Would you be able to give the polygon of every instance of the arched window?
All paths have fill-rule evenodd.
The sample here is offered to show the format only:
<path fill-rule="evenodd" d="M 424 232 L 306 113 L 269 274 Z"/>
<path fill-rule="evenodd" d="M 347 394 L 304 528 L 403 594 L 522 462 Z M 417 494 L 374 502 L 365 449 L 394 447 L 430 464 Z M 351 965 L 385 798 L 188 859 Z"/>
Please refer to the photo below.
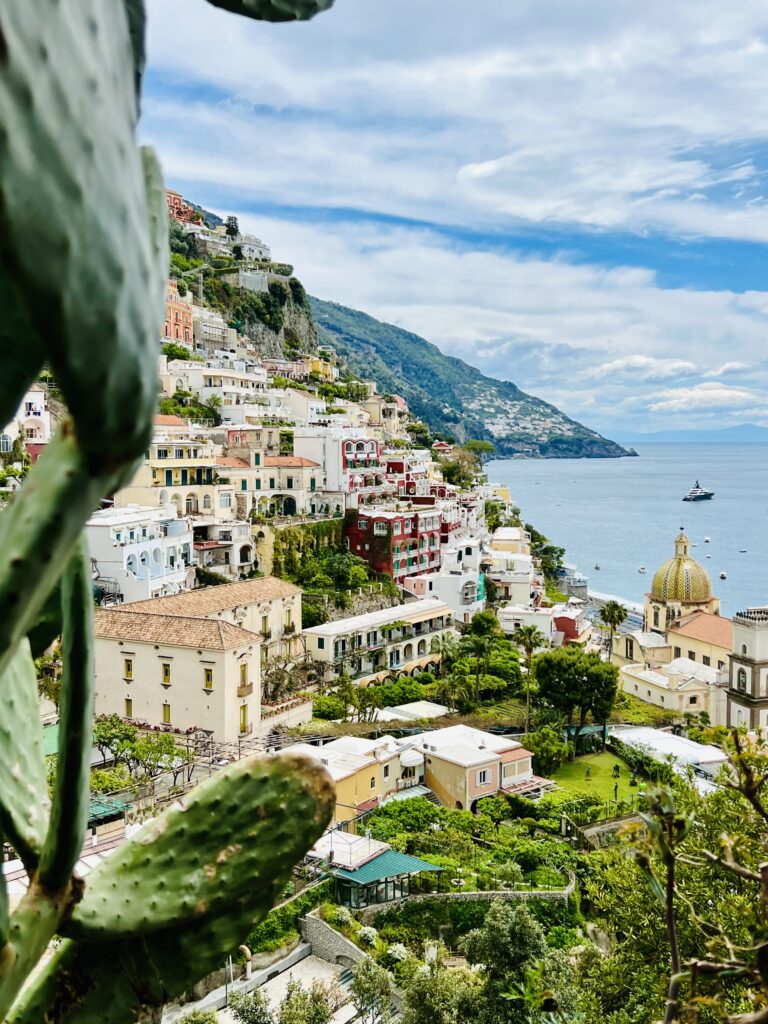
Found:
<path fill-rule="evenodd" d="M 737 674 L 737 688 L 742 691 L 746 691 L 747 685 L 747 674 L 745 669 L 739 667 Z"/>
<path fill-rule="evenodd" d="M 654 608 L 653 615 L 653 623 L 655 627 L 659 627 L 659 610 L 656 608 Z"/>
<path fill-rule="evenodd" d="M 742 656 L 746 656 L 747 654 L 747 645 L 742 643 L 741 648 L 741 652 Z"/>
<path fill-rule="evenodd" d="M 211 510 L 211 499 L 210 495 L 206 494 L 203 498 L 203 508 L 207 510 Z"/>

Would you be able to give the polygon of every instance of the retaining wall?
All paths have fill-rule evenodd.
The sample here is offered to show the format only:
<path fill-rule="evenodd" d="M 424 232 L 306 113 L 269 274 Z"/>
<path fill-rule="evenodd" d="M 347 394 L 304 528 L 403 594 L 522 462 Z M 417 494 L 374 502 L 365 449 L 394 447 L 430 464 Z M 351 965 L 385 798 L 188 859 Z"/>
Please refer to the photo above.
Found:
<path fill-rule="evenodd" d="M 366 954 L 352 942 L 321 919 L 314 911 L 301 920 L 301 931 L 303 940 L 310 945 L 313 955 L 330 963 L 350 967 L 356 962 L 365 958 Z"/>

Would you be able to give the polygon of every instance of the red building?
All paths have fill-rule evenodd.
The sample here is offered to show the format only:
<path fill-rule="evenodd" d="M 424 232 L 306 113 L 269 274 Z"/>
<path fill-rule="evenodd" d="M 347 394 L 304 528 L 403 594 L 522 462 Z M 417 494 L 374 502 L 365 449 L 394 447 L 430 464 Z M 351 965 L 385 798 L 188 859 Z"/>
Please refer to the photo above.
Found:
<path fill-rule="evenodd" d="M 375 571 L 389 574 L 397 582 L 411 575 L 437 571 L 441 563 L 440 531 L 441 523 L 440 511 L 432 508 L 391 511 L 374 508 L 347 511 L 345 530 L 349 551 L 367 561 Z"/>
<path fill-rule="evenodd" d="M 179 193 L 166 189 L 166 198 L 169 216 L 182 223 L 200 223 L 202 220 L 200 213 L 187 203 Z"/>
<path fill-rule="evenodd" d="M 583 609 L 570 607 L 553 615 L 554 623 L 556 630 L 563 633 L 563 646 L 573 645 L 585 646 L 591 638 L 591 623 Z"/>

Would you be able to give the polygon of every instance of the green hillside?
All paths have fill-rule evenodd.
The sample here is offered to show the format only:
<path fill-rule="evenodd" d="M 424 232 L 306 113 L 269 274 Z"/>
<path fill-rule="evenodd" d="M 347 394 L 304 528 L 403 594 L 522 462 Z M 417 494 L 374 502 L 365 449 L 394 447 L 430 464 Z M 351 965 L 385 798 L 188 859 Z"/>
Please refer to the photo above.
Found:
<path fill-rule="evenodd" d="M 406 399 L 414 415 L 425 421 L 432 430 L 449 433 L 461 442 L 471 438 L 490 440 L 495 444 L 498 455 L 509 456 L 522 453 L 549 458 L 584 457 L 618 457 L 628 454 L 624 448 L 569 418 L 555 407 L 523 392 L 513 383 L 489 378 L 463 361 L 443 354 L 435 345 L 416 335 L 339 304 L 309 297 L 318 328 L 319 343 L 333 347 L 348 363 L 351 370 L 362 378 L 375 380 L 381 393 L 398 393 Z"/>

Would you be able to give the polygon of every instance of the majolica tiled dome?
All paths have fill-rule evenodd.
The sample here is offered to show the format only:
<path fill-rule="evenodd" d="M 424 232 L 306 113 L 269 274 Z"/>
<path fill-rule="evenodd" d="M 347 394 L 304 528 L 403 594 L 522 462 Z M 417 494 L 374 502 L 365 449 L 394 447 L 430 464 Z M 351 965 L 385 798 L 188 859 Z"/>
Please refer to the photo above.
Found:
<path fill-rule="evenodd" d="M 689 540 L 682 531 L 675 541 L 675 556 L 664 563 L 655 574 L 651 591 L 651 598 L 661 601 L 687 604 L 708 602 L 712 597 L 711 582 L 709 576 L 705 569 L 689 555 Z"/>

